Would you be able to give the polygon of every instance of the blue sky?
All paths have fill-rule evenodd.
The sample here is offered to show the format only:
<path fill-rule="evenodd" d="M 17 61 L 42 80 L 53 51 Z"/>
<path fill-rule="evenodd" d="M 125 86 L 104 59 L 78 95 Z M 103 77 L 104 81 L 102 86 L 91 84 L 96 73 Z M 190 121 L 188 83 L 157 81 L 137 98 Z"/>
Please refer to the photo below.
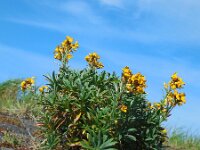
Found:
<path fill-rule="evenodd" d="M 148 98 L 152 101 L 157 101 L 161 99 L 163 93 L 162 89 L 164 81 L 168 81 L 172 73 L 177 72 L 183 78 L 186 83 L 185 91 L 187 96 L 187 104 L 182 107 L 177 108 L 167 122 L 167 126 L 183 127 L 189 129 L 196 130 L 200 125 L 199 109 L 200 103 L 199 97 L 200 81 L 200 18 L 200 1 L 196 0 L 113 0 L 30 0 L 0 0 L 0 66 L 1 70 L 0 77 L 0 81 L 19 77 L 23 78 L 31 76 L 35 76 L 40 85 L 44 80 L 43 74 L 50 73 L 58 68 L 58 62 L 53 59 L 53 50 L 68 34 L 80 42 L 80 49 L 75 53 L 70 65 L 75 68 L 82 68 L 86 66 L 84 56 L 91 52 L 95 52 L 99 53 L 105 66 L 105 69 L 111 72 L 116 71 L 120 76 L 121 68 L 127 65 L 135 72 L 140 72 L 144 74 L 148 81 Z"/>

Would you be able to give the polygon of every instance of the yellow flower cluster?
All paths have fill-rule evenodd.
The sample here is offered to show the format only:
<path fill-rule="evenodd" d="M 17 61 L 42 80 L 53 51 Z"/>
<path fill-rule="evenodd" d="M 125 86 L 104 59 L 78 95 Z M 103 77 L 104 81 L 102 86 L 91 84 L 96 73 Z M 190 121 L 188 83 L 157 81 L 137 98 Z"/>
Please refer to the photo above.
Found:
<path fill-rule="evenodd" d="M 153 104 L 152 105 L 149 101 L 147 105 L 150 110 L 154 110 L 152 109 L 157 110 L 159 110 L 164 113 L 168 112 L 167 111 L 167 110 L 162 103 L 157 103 L 157 102 Z"/>
<path fill-rule="evenodd" d="M 167 96 L 165 100 L 165 104 L 168 105 L 175 106 L 177 104 L 180 106 L 181 105 L 185 103 L 186 103 L 185 93 L 178 93 L 178 92 L 176 89 L 174 92 L 170 92 Z"/>
<path fill-rule="evenodd" d="M 179 93 L 176 91 L 175 90 L 174 94 L 177 101 L 178 106 L 179 105 L 183 105 L 181 104 L 186 103 L 185 93 Z"/>
<path fill-rule="evenodd" d="M 174 99 L 175 97 L 173 92 L 169 92 L 164 102 L 166 104 L 164 105 L 175 106 L 175 102 Z"/>
<path fill-rule="evenodd" d="M 128 66 L 127 66 L 122 69 L 123 73 L 122 74 L 123 80 L 127 80 L 132 76 L 132 72 Z"/>
<path fill-rule="evenodd" d="M 77 49 L 79 46 L 78 42 L 76 41 L 75 43 L 74 40 L 72 37 L 68 36 L 67 36 L 65 40 L 60 44 L 62 45 L 57 46 L 54 52 L 54 58 L 59 60 L 63 60 L 67 61 L 72 58 L 72 54 L 70 53 L 72 53 L 77 50 Z"/>
<path fill-rule="evenodd" d="M 183 78 L 178 77 L 177 73 L 175 73 L 171 76 L 171 80 L 167 85 L 165 82 L 164 86 L 168 93 L 167 96 L 165 100 L 165 104 L 168 105 L 174 106 L 178 104 L 178 105 L 182 105 L 182 104 L 186 103 L 185 94 L 186 93 L 180 93 L 179 94 L 178 89 L 184 88 L 183 87 L 185 84 L 182 79 Z"/>
<path fill-rule="evenodd" d="M 41 86 L 39 89 L 40 92 L 43 93 L 44 93 L 44 91 L 48 89 L 48 86 Z"/>
<path fill-rule="evenodd" d="M 98 61 L 100 58 L 100 57 L 97 53 L 93 52 L 95 53 L 91 53 L 85 57 L 85 59 L 91 67 L 94 67 L 99 69 L 104 67 L 102 63 Z"/>
<path fill-rule="evenodd" d="M 24 91 L 28 88 L 29 88 L 35 83 L 34 78 L 33 76 L 32 78 L 28 78 L 25 80 L 21 82 L 21 90 Z"/>
<path fill-rule="evenodd" d="M 125 66 L 127 67 L 123 68 L 122 79 L 126 84 L 126 90 L 127 88 L 128 92 L 135 93 L 141 93 L 139 94 L 145 93 L 144 89 L 146 88 L 146 80 L 144 76 L 140 73 L 134 74 L 132 74 L 132 71 L 128 68 L 130 67 Z"/>
<path fill-rule="evenodd" d="M 185 84 L 182 79 L 183 78 L 178 77 L 177 73 L 175 73 L 171 76 L 171 80 L 169 84 L 172 89 L 182 88 L 184 86 L 182 85 L 186 85 Z"/>

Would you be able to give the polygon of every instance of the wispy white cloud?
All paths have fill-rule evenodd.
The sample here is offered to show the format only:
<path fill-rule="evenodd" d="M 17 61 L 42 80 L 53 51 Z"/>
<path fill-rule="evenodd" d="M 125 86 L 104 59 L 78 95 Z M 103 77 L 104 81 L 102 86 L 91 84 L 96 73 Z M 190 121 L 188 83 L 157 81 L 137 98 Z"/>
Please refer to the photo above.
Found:
<path fill-rule="evenodd" d="M 72 1 L 68 2 L 65 2 L 59 5 L 61 6 L 57 7 L 58 10 L 61 10 L 68 13 L 69 15 L 73 15 L 78 18 L 81 19 L 81 18 L 86 21 L 88 21 L 93 24 L 101 24 L 103 20 L 102 19 L 101 17 L 96 14 L 95 13 L 95 12 L 87 2 L 81 1 Z"/>
<path fill-rule="evenodd" d="M 191 1 L 185 0 L 181 1 L 179 0 L 169 1 L 165 0 L 161 1 L 157 0 L 141 0 L 133 1 L 123 0 L 125 1 L 117 0 L 102 0 L 100 2 L 108 5 L 119 6 L 123 6 L 123 8 L 120 12 L 118 16 L 122 17 L 113 18 L 108 15 L 112 9 L 106 10 L 105 8 L 104 12 L 108 11 L 107 13 L 101 14 L 101 11 L 93 5 L 88 1 L 83 1 L 77 0 L 75 1 L 35 1 L 34 5 L 38 6 L 36 11 L 40 11 L 44 8 L 46 9 L 51 8 L 49 15 L 57 13 L 58 18 L 47 18 L 41 15 L 37 19 L 26 17 L 28 18 L 23 17 L 23 19 L 18 17 L 9 18 L 9 20 L 19 23 L 41 27 L 54 30 L 65 33 L 69 31 L 73 31 L 77 33 L 80 33 L 94 36 L 95 35 L 107 37 L 118 38 L 125 38 L 129 37 L 132 41 L 144 43 L 163 43 L 199 45 L 200 39 L 200 17 L 195 14 L 200 14 L 199 8 L 200 4 L 197 0 Z M 117 20 L 118 24 L 110 23 L 112 19 Z M 128 24 L 121 24 L 119 23 L 126 21 Z M 107 34 L 101 34 L 103 33 L 109 33 Z"/>
<path fill-rule="evenodd" d="M 137 14 L 137 19 L 141 22 L 140 24 L 140 28 L 148 34 L 154 34 L 154 35 L 159 37 L 160 41 L 172 43 L 182 43 L 195 44 L 199 43 L 200 35 L 200 16 L 196 14 L 200 14 L 200 1 L 196 0 L 191 1 L 187 0 L 175 0 L 171 1 L 165 0 L 138 0 L 137 3 L 132 2 L 131 1 L 127 7 L 127 9 L 132 9 L 129 7 L 131 7 L 136 4 L 137 6 L 137 10 L 136 8 Z"/>
<path fill-rule="evenodd" d="M 30 7 L 31 6 L 39 6 L 40 8 L 44 8 L 50 11 L 50 16 L 52 13 L 60 14 L 60 16 L 58 14 L 56 19 L 55 17 L 53 20 L 59 20 L 59 19 L 61 15 L 62 20 L 65 20 L 69 22 L 68 23 L 72 20 L 68 20 L 70 17 L 77 21 L 77 20 L 81 22 L 83 21 L 86 22 L 93 24 L 100 24 L 103 20 L 100 15 L 96 14 L 96 12 L 94 8 L 92 7 L 91 6 L 89 1 L 76 0 L 62 1 L 54 1 L 56 0 L 49 1 L 43 0 L 45 1 L 34 1 L 34 3 L 28 3 Z M 34 8 L 38 11 L 41 11 L 37 8 Z M 68 19 L 67 16 L 70 16 Z"/>

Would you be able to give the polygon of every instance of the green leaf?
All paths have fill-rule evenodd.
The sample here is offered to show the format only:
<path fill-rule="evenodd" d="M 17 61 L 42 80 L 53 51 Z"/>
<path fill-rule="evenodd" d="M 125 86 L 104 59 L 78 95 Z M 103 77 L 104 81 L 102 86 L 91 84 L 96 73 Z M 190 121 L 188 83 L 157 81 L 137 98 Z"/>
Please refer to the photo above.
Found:
<path fill-rule="evenodd" d="M 134 128 L 130 128 L 129 130 L 128 128 L 128 132 L 133 132 L 138 131 Z"/>
<path fill-rule="evenodd" d="M 125 135 L 125 137 L 126 137 L 132 141 L 136 141 L 136 138 L 132 135 Z"/>

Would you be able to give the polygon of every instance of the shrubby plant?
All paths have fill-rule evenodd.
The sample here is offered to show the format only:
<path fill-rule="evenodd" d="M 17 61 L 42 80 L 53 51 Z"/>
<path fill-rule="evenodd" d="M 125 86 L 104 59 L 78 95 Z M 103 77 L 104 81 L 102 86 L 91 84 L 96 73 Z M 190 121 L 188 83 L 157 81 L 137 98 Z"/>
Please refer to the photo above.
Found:
<path fill-rule="evenodd" d="M 48 82 L 46 86 L 42 86 L 39 90 L 41 92 L 40 99 L 40 104 L 44 107 L 37 125 L 40 126 L 41 132 L 44 140 L 42 143 L 44 149 L 69 149 L 106 150 L 112 150 L 116 149 L 123 150 L 128 150 L 132 149 L 137 150 L 146 150 L 163 149 L 163 143 L 167 141 L 167 133 L 166 129 L 162 127 L 162 123 L 167 120 L 173 108 L 177 106 L 185 103 L 185 94 L 178 92 L 185 84 L 180 77 L 178 77 L 177 73 L 173 74 L 169 83 L 165 83 L 164 89 L 166 93 L 164 98 L 159 102 L 153 104 L 147 100 L 145 91 L 146 85 L 146 78 L 140 73 L 132 73 L 129 67 L 123 68 L 121 78 L 114 73 L 110 73 L 106 71 L 97 71 L 104 67 L 100 60 L 100 56 L 94 52 L 85 57 L 85 59 L 88 63 L 88 67 L 82 70 L 73 70 L 68 65 L 68 61 L 72 58 L 72 54 L 78 49 L 79 45 L 77 41 L 75 43 L 73 38 L 67 36 L 65 40 L 55 49 L 54 58 L 61 62 L 58 74 L 54 72 L 50 75 L 46 76 Z M 27 80 L 27 82 L 23 82 L 22 86 L 22 90 L 31 85 L 32 81 Z"/>

